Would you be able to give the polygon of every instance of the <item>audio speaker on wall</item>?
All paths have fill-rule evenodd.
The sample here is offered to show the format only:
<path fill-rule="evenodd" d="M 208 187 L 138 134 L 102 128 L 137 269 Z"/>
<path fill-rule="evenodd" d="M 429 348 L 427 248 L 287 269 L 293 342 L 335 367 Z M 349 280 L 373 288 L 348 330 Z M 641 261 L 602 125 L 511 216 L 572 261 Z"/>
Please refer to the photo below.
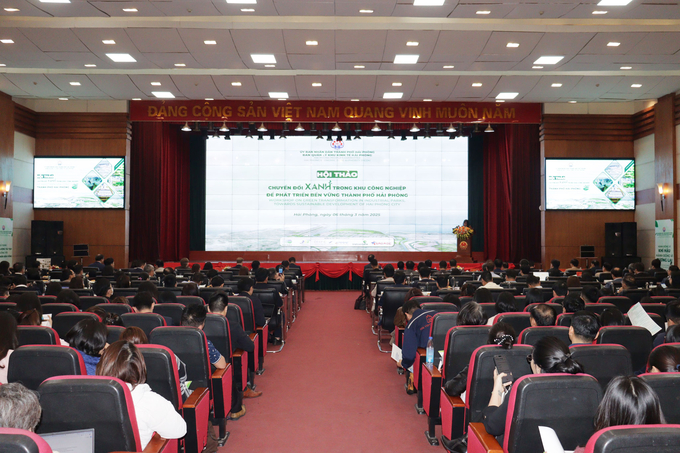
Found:
<path fill-rule="evenodd" d="M 605 257 L 633 257 L 637 256 L 637 226 L 636 222 L 623 222 L 619 223 L 605 223 Z"/>
<path fill-rule="evenodd" d="M 63 221 L 34 221 L 31 222 L 31 255 L 48 256 L 63 255 Z"/>

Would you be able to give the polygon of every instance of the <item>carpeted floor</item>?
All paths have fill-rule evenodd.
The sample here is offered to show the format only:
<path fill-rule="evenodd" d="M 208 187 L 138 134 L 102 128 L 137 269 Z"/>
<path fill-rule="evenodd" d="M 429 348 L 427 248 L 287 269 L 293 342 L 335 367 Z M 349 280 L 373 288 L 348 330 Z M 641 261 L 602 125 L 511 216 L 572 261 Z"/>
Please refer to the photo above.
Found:
<path fill-rule="evenodd" d="M 305 304 L 291 330 L 286 345 L 280 354 L 267 354 L 265 361 L 265 374 L 256 377 L 257 389 L 263 391 L 263 397 L 245 400 L 247 414 L 239 420 L 228 422 L 229 440 L 220 452 L 274 451 L 279 452 L 437 452 L 444 451 L 442 447 L 431 447 L 425 439 L 426 416 L 415 414 L 416 395 L 408 396 L 404 390 L 404 377 L 396 374 L 396 365 L 388 355 L 378 351 L 375 337 L 370 330 L 370 317 L 365 311 L 353 310 L 353 303 L 359 292 L 348 291 L 328 292 L 307 291 Z"/>

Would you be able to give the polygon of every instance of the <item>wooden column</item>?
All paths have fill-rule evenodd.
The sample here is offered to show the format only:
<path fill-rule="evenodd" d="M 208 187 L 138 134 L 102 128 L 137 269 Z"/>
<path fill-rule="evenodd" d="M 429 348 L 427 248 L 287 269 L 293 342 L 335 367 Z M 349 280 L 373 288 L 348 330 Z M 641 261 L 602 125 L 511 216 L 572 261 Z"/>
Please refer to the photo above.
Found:
<path fill-rule="evenodd" d="M 676 210 L 676 201 L 677 197 L 675 184 L 676 146 L 676 140 L 674 114 L 675 104 L 675 95 L 672 93 L 659 99 L 655 107 L 655 123 L 654 134 L 655 156 L 655 178 L 656 184 L 664 184 L 667 189 L 663 212 L 661 208 L 661 198 L 656 191 L 656 219 L 674 219 L 677 225 Z"/>
<path fill-rule="evenodd" d="M 14 139 L 14 104 L 10 96 L 0 92 L 0 180 L 5 181 L 5 180 L 12 181 L 13 177 Z M 4 198 L 0 197 L 0 217 L 9 218 L 13 218 L 13 213 L 12 194 L 14 189 L 12 188 L 8 196 L 7 208 L 4 207 Z"/>

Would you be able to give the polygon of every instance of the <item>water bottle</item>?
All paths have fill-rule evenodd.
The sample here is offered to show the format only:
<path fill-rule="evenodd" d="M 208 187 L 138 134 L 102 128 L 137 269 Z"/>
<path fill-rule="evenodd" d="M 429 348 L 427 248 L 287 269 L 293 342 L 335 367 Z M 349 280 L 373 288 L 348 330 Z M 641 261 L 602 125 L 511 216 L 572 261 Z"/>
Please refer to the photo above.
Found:
<path fill-rule="evenodd" d="M 433 364 L 434 358 L 434 354 L 433 337 L 430 336 L 428 342 L 427 341 L 426 354 L 426 364 Z"/>

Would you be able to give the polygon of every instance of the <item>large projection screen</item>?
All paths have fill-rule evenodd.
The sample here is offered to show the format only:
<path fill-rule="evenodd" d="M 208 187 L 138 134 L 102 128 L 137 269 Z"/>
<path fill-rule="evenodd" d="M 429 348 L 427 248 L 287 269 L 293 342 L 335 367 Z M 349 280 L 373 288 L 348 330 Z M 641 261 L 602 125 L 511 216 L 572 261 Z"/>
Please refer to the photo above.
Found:
<path fill-rule="evenodd" d="M 92 208 L 121 209 L 125 208 L 125 157 L 34 157 L 34 208 L 55 208 L 78 209 Z"/>
<path fill-rule="evenodd" d="M 560 159 L 545 159 L 545 202 L 547 210 L 635 210 L 635 161 L 629 158 L 613 159 Z"/>
<path fill-rule="evenodd" d="M 206 149 L 206 251 L 363 251 L 456 251 L 456 240 L 451 231 L 452 227 L 461 224 L 468 214 L 468 138 L 433 137 L 428 140 L 396 140 L 385 137 L 364 137 L 360 140 L 342 141 L 320 140 L 313 136 L 291 136 L 286 139 L 260 140 L 237 136 L 227 140 L 216 138 L 208 139 Z"/>

